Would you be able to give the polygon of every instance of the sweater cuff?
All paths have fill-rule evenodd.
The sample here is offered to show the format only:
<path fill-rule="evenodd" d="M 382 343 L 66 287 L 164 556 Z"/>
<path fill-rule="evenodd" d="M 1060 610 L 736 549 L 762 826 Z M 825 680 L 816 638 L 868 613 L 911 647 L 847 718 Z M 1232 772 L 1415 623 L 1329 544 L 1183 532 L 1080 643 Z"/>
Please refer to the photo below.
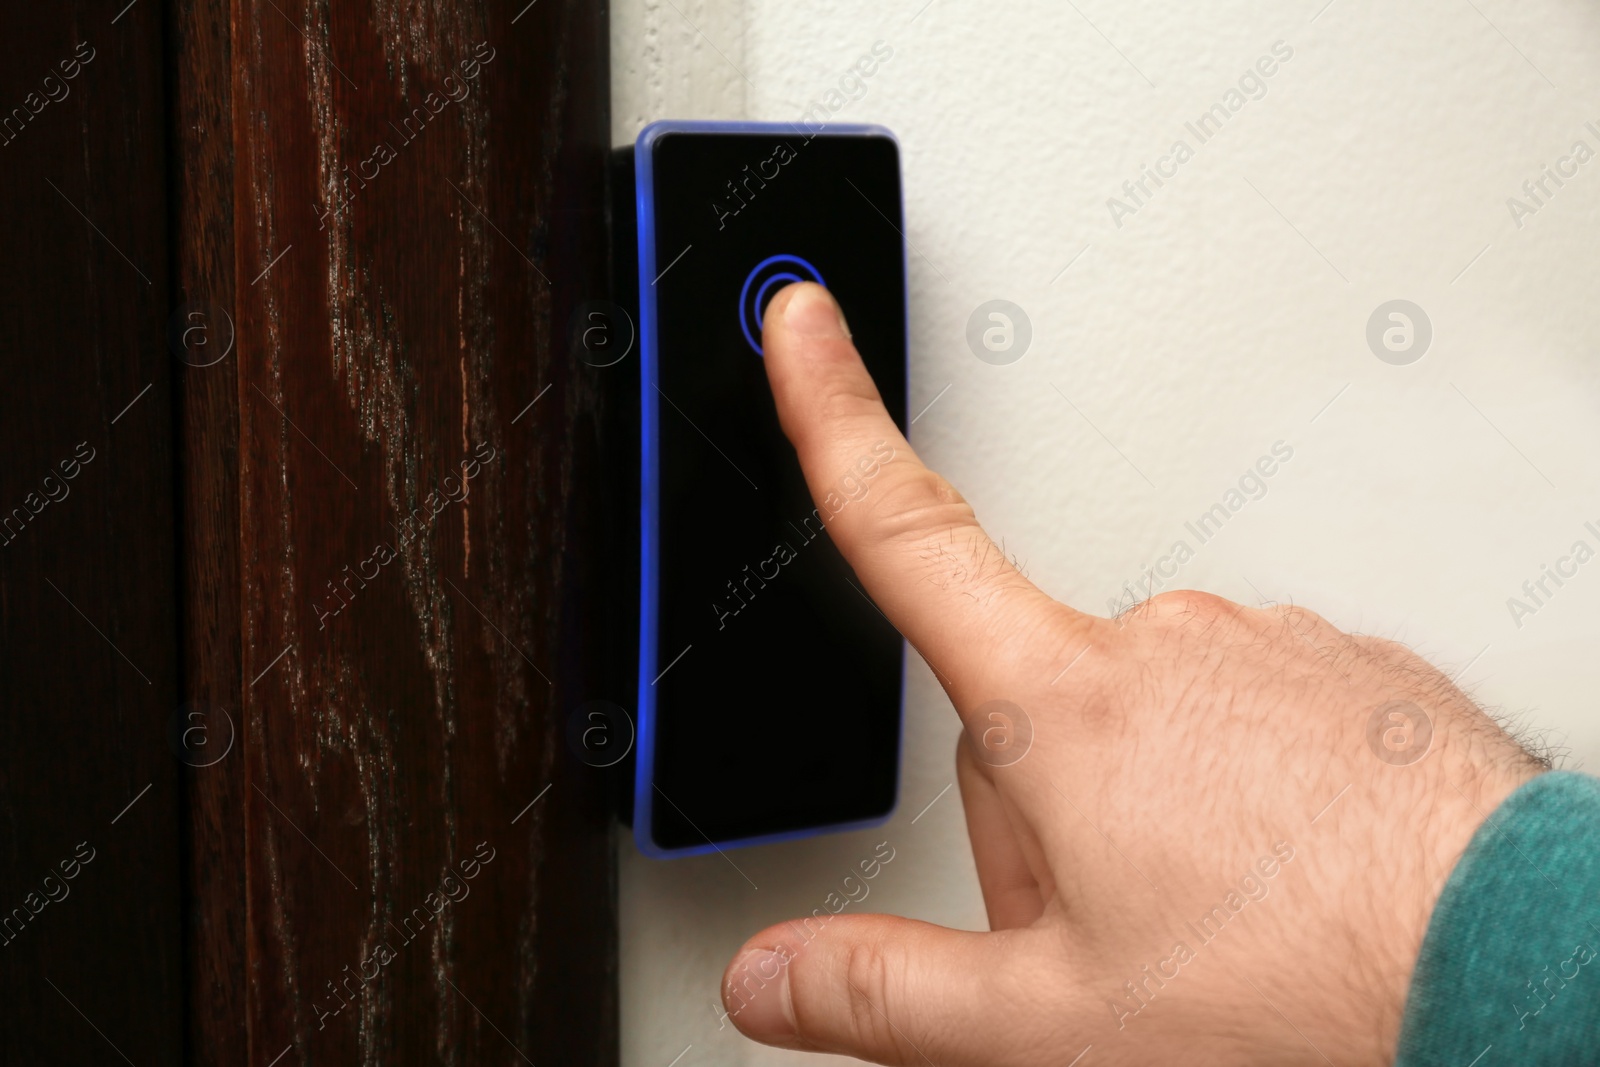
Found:
<path fill-rule="evenodd" d="M 1511 794 L 1476 832 L 1445 886 L 1430 921 L 1411 982 L 1398 1045 L 1396 1067 L 1488 1067 L 1600 1063 L 1600 815 L 1600 780 L 1578 773 L 1554 772 L 1538 776 Z"/>

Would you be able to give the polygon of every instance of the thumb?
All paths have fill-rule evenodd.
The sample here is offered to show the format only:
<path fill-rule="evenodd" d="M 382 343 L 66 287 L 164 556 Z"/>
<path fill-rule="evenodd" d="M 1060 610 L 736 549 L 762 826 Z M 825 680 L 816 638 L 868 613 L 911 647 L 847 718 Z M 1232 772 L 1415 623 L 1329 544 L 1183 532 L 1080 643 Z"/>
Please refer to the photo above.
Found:
<path fill-rule="evenodd" d="M 1020 964 L 1030 953 L 1018 952 L 1018 943 L 1029 940 L 1030 930 L 972 933 L 887 915 L 830 915 L 820 909 L 813 917 L 773 926 L 751 939 L 725 970 L 722 993 L 725 1010 L 740 1032 L 757 1041 L 785 1048 L 844 1054 L 883 1064 L 996 1065 L 1014 1062 L 1012 1057 L 1040 1039 L 1020 1032 L 1039 1016 L 1018 1004 L 1043 978 L 1040 969 Z"/>

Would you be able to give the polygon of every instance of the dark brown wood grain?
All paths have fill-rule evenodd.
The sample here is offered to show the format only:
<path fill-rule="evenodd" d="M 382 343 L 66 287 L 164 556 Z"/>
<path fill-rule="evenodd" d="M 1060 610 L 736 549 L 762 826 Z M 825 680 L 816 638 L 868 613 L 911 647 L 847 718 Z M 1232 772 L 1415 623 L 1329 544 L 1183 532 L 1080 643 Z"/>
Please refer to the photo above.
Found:
<path fill-rule="evenodd" d="M 606 7 L 577 0 L 439 5 L 255 0 L 18 7 L 0 38 L 0 109 L 0 161 L 6 311 L 0 325 L 0 877 L 0 1063 L 254 1064 L 614 1064 L 617 1058 L 611 772 L 587 767 L 565 741 L 568 716 L 589 698 L 617 698 L 615 668 L 633 634 L 606 594 L 627 583 L 614 547 L 617 499 L 601 484 L 629 455 L 627 393 L 570 352 L 570 326 L 579 304 L 607 297 L 605 169 L 609 130 Z"/>
<path fill-rule="evenodd" d="M 182 1056 L 178 801 L 178 768 L 167 739 L 176 696 L 171 375 L 164 337 L 168 310 L 161 15 L 158 4 L 65 3 L 8 6 L 0 48 L 0 286 L 0 637 L 0 1061 L 7 1064 L 174 1063 Z"/>
<path fill-rule="evenodd" d="M 172 161 L 169 180 L 169 230 L 174 309 L 168 330 L 175 370 L 177 474 L 178 612 L 183 730 L 178 751 L 187 760 L 183 770 L 185 1030 L 190 1067 L 220 1067 L 251 1063 L 246 988 L 245 779 L 241 711 L 242 695 L 238 473 L 239 381 L 234 309 L 233 152 L 231 35 L 229 0 L 175 0 L 166 7 L 168 136 Z"/>
<path fill-rule="evenodd" d="M 605 8 L 579 0 L 433 5 L 283 3 L 279 0 L 234 0 L 232 27 L 234 309 L 237 321 L 238 531 L 247 1030 L 251 1063 L 314 1064 L 605 1064 L 616 1060 L 612 854 L 601 782 L 563 743 L 564 714 L 593 693 L 582 607 L 585 585 L 604 564 L 577 537 L 597 504 L 589 466 L 605 416 L 594 382 L 566 352 L 567 321 L 578 302 L 605 295 L 604 168 L 608 134 Z"/>

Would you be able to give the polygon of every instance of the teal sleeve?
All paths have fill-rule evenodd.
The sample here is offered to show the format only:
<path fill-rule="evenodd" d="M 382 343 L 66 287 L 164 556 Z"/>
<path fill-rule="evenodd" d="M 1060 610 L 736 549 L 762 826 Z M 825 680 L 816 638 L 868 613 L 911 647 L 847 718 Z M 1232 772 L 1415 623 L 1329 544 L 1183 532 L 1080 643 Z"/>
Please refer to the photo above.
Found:
<path fill-rule="evenodd" d="M 1508 797 L 1477 832 L 1449 878 L 1431 918 L 1412 979 L 1402 1025 L 1395 1067 L 1538 1067 L 1600 1063 L 1600 778 L 1556 771 L 1534 778 Z"/>

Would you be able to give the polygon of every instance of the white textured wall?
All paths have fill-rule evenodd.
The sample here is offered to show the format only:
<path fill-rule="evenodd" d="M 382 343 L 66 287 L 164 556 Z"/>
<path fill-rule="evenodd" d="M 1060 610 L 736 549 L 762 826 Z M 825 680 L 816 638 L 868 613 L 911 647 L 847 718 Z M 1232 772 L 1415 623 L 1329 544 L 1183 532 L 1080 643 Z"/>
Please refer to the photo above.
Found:
<path fill-rule="evenodd" d="M 615 0 L 613 36 L 615 140 L 660 117 L 791 119 L 826 94 L 877 39 L 895 53 L 837 118 L 886 123 L 903 141 L 911 261 L 912 412 L 940 397 L 913 427 L 916 447 L 969 496 L 984 523 L 1046 591 L 1095 612 L 1182 537 L 1197 551 L 1173 581 L 1247 601 L 1295 598 L 1347 628 L 1405 639 L 1451 671 L 1486 704 L 1520 714 L 1570 748 L 1576 766 L 1600 769 L 1600 560 L 1592 561 L 1517 627 L 1506 599 L 1581 538 L 1600 551 L 1600 470 L 1600 158 L 1590 161 L 1518 228 L 1506 201 L 1580 140 L 1599 153 L 1600 9 L 1585 0 L 1342 0 L 1161 2 L 905 0 L 867 5 L 831 0 Z M 757 1048 L 717 1024 L 717 986 L 724 960 L 756 928 L 812 910 L 880 839 L 897 849 L 863 906 L 976 929 L 985 925 L 954 789 L 912 826 L 915 815 L 950 782 L 957 721 L 925 666 L 912 663 L 902 813 L 884 830 L 735 853 L 752 886 L 718 856 L 655 864 L 622 841 L 623 1062 L 638 1067 L 797 1063 L 806 1058 Z M 1114 225 L 1106 200 L 1166 151 L 1194 120 L 1280 39 L 1294 55 L 1143 207 Z M 993 297 L 1020 304 L 1034 325 L 1031 350 L 1009 367 L 979 362 L 963 340 L 968 314 Z M 1434 325 L 1431 350 L 1410 366 L 1384 364 L 1366 346 L 1366 322 L 1378 304 L 1400 297 L 1421 305 Z M 1279 439 L 1295 454 L 1217 536 L 1202 546 L 1184 528 Z"/>

